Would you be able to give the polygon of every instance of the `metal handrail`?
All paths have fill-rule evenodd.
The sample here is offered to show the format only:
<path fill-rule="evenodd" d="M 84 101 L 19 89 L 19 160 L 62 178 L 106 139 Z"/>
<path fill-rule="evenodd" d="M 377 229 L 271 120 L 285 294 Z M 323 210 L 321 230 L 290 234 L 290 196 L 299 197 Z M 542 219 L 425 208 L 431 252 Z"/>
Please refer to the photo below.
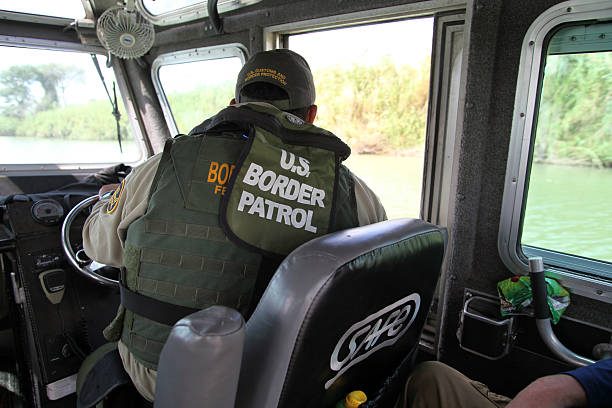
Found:
<path fill-rule="evenodd" d="M 537 329 L 543 341 L 555 355 L 564 361 L 575 366 L 586 366 L 594 363 L 595 361 L 577 354 L 564 346 L 554 333 L 550 320 L 550 313 L 547 301 L 547 292 L 544 271 L 543 261 L 541 257 L 534 257 L 529 259 L 530 274 L 534 308 Z"/>

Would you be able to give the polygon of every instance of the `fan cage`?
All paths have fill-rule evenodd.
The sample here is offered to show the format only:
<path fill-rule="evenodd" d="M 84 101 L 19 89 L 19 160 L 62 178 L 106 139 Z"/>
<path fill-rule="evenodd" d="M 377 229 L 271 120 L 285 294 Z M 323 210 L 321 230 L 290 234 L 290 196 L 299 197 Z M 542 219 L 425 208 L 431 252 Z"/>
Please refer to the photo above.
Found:
<path fill-rule="evenodd" d="M 140 57 L 149 51 L 153 45 L 155 34 L 153 24 L 145 19 L 139 12 L 135 11 L 128 12 L 122 7 L 114 7 L 105 11 L 98 20 L 96 30 L 98 38 L 104 47 L 112 54 L 120 58 L 128 59 Z"/>

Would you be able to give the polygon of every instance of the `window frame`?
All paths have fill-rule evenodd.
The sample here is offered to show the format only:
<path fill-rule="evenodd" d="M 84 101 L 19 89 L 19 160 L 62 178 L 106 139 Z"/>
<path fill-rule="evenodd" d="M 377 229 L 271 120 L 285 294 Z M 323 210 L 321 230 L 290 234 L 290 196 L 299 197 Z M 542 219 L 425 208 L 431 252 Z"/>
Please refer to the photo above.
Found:
<path fill-rule="evenodd" d="M 186 63 L 212 60 L 235 57 L 239 57 L 243 66 L 246 61 L 248 51 L 244 45 L 237 43 L 233 43 L 224 45 L 194 48 L 159 55 L 153 62 L 151 70 L 152 81 L 166 121 L 168 128 L 173 135 L 179 134 L 179 132 L 166 95 L 163 88 L 159 74 L 160 68 L 164 66 Z"/>
<path fill-rule="evenodd" d="M 146 7 L 143 0 L 136 0 L 135 6 L 138 11 L 145 16 L 146 19 L 156 25 L 163 26 L 178 24 L 208 17 L 208 0 L 203 0 L 199 3 L 194 4 L 178 8 L 173 10 L 158 14 L 151 13 Z M 219 0 L 217 6 L 219 14 L 235 10 L 261 2 L 263 0 Z"/>
<path fill-rule="evenodd" d="M 4 46 L 52 51 L 75 52 L 86 54 L 95 54 L 109 58 L 108 51 L 102 47 L 94 46 L 87 46 L 77 43 L 16 36 L 1 36 L 0 41 L 0 46 Z M 48 163 L 26 164 L 0 164 L 0 175 L 33 174 L 44 172 L 49 175 L 54 174 L 60 174 L 68 170 L 91 170 L 104 168 L 117 163 L 111 161 L 96 163 Z M 115 66 L 113 69 L 120 96 L 129 119 L 131 129 L 140 154 L 139 158 L 131 162 L 126 162 L 127 165 L 134 166 L 146 159 L 148 151 L 141 128 L 137 123 L 137 114 L 123 71 Z M 51 16 L 51 20 L 57 20 Z"/>
<path fill-rule="evenodd" d="M 264 27 L 264 49 L 269 50 L 280 48 L 288 48 L 285 39 L 290 35 L 332 29 L 409 19 L 413 18 L 432 17 L 449 12 L 464 12 L 468 0 L 451 0 L 447 1 L 433 0 L 423 3 L 419 3 L 399 5 L 348 13 L 344 14 L 299 21 Z"/>
<path fill-rule="evenodd" d="M 452 193 L 448 193 L 447 189 L 454 190 L 456 182 L 452 173 L 456 160 L 454 146 L 458 143 L 462 133 L 463 106 L 461 102 L 465 97 L 464 79 L 467 74 L 467 64 L 465 55 L 468 39 L 465 26 L 467 0 L 452 0 L 445 2 L 438 0 L 392 6 L 300 21 L 296 21 L 264 27 L 264 49 L 289 48 L 288 39 L 291 35 L 332 29 L 429 17 L 434 19 L 430 85 L 425 142 L 425 150 L 420 218 L 448 228 L 454 200 Z"/>
<path fill-rule="evenodd" d="M 431 56 L 430 82 L 421 201 L 420 218 L 450 228 L 450 218 L 455 199 L 453 193 L 456 183 L 456 175 L 452 175 L 457 160 L 454 146 L 460 142 L 463 116 L 463 103 L 465 96 L 465 77 L 467 73 L 467 64 L 465 55 L 469 39 L 466 17 L 467 1 L 455 0 L 443 3 L 438 0 L 433 1 L 401 5 L 277 25 L 264 28 L 264 49 L 288 48 L 288 36 L 307 32 L 426 17 L 432 17 L 434 21 Z M 427 318 L 428 322 L 419 342 L 420 349 L 434 355 L 441 341 L 440 335 L 443 307 L 430 311 Z M 443 299 L 446 277 L 443 271 L 434 296 L 435 300 Z M 452 247 L 453 243 L 449 241 L 448 246 Z"/>
<path fill-rule="evenodd" d="M 561 26 L 570 23 L 598 20 L 603 21 L 612 19 L 612 6 L 609 2 L 599 1 L 582 1 L 572 0 L 553 6 L 538 17 L 527 31 L 522 45 L 506 173 L 498 239 L 498 251 L 503 262 L 513 273 L 524 274 L 529 271 L 527 257 L 521 248 L 520 240 L 526 191 L 531 162 L 532 137 L 534 130 L 541 84 L 544 54 L 548 36 Z M 608 303 L 612 303 L 612 280 L 589 274 L 598 271 L 610 271 L 610 264 L 544 249 L 530 247 L 528 251 L 530 256 L 542 256 L 547 269 L 547 275 L 558 279 L 574 293 Z"/>

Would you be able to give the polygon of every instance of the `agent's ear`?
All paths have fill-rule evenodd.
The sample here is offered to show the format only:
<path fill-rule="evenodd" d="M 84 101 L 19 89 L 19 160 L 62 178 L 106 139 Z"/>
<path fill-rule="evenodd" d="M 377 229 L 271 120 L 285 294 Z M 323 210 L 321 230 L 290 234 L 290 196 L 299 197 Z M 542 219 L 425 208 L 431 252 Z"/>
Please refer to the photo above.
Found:
<path fill-rule="evenodd" d="M 236 103 L 235 97 L 234 99 L 233 97 L 229 104 L 230 105 L 235 105 Z"/>
<path fill-rule="evenodd" d="M 317 105 L 312 105 L 308 108 L 305 121 L 311 124 L 313 123 L 316 117 L 317 111 Z"/>

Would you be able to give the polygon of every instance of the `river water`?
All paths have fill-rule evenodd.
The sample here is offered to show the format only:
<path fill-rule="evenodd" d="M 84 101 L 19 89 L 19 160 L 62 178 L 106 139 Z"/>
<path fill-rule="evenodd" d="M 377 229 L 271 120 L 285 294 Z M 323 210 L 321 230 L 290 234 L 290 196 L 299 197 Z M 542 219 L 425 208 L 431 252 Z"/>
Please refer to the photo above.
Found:
<path fill-rule="evenodd" d="M 612 169 L 602 169 L 587 167 L 540 164 L 533 165 L 522 239 L 522 243 L 533 246 L 605 261 L 612 262 Z M 347 161 L 347 165 L 377 193 L 385 207 L 389 218 L 408 217 L 419 217 L 423 162 L 423 157 L 412 157 L 353 155 Z"/>
<path fill-rule="evenodd" d="M 532 172 L 525 215 L 522 243 L 534 246 L 601 260 L 612 262 L 612 169 L 558 165 L 534 164 Z"/>
<path fill-rule="evenodd" d="M 135 142 L 131 140 L 122 140 L 122 146 L 123 152 L 121 152 L 117 141 L 60 140 L 54 139 L 0 136 L 0 167 L 5 164 L 28 164 L 51 163 L 61 164 L 78 163 L 98 163 L 131 162 L 137 161 L 140 157 L 140 153 Z"/>
<path fill-rule="evenodd" d="M 606 261 L 612 263 L 612 169 L 540 164 L 533 165 L 524 225 L 522 243 L 534 246 Z M 389 218 L 419 217 L 423 163 L 423 156 L 351 155 L 345 164 L 357 175 L 380 197 Z M 6 137 L 0 136 L 0 170 L 3 164 L 28 163 L 113 163 L 136 161 L 140 156 L 136 143 L 124 141 L 122 154 L 116 141 L 66 141 L 60 140 Z"/>

